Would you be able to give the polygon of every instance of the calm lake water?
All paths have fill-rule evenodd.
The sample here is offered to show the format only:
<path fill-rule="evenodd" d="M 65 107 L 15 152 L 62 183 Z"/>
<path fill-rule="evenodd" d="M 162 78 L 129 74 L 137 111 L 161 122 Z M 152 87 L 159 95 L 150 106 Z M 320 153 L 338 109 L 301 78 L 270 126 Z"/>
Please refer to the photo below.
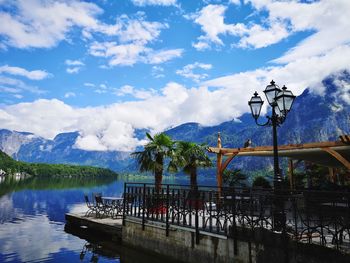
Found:
<path fill-rule="evenodd" d="M 39 178 L 33 178 L 18 180 L 13 179 L 0 182 L 0 262 L 96 262 L 153 263 L 164 262 L 164 259 L 130 249 L 114 243 L 104 242 L 86 237 L 82 238 L 65 232 L 65 213 L 84 211 L 85 205 L 83 198 L 84 193 L 102 192 L 106 196 L 121 196 L 123 191 L 124 179 L 94 179 L 54 178 L 47 179 Z M 172 180 L 165 180 L 165 183 L 183 183 L 188 184 L 188 180 Z M 142 182 L 150 181 L 142 178 Z"/>

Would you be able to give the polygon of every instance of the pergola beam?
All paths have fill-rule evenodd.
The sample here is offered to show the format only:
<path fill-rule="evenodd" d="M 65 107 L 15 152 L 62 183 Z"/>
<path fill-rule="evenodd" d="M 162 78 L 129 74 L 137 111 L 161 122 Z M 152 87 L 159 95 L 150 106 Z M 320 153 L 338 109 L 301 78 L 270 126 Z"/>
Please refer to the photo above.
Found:
<path fill-rule="evenodd" d="M 291 144 L 278 146 L 278 150 L 280 151 L 287 150 L 292 150 L 313 149 L 318 148 L 331 147 L 346 146 L 347 144 L 343 142 L 339 141 L 334 141 L 336 142 L 319 142 L 315 143 L 299 144 Z M 267 152 L 273 151 L 273 147 L 271 146 L 257 146 L 259 147 L 249 148 L 226 148 L 210 147 L 209 146 L 208 151 L 212 153 L 219 153 L 225 155 L 231 155 L 237 153 L 243 153 L 262 152 L 266 151 Z"/>
<path fill-rule="evenodd" d="M 328 147 L 324 147 L 326 148 L 322 148 L 322 150 L 328 153 L 338 160 L 340 162 L 349 170 L 350 170 L 350 162 L 346 160 L 343 156 L 336 151 Z"/>
<path fill-rule="evenodd" d="M 226 169 L 228 165 L 233 159 L 237 154 L 235 154 L 230 156 L 229 156 L 222 165 L 221 168 L 221 173 L 222 175 L 225 169 Z"/>

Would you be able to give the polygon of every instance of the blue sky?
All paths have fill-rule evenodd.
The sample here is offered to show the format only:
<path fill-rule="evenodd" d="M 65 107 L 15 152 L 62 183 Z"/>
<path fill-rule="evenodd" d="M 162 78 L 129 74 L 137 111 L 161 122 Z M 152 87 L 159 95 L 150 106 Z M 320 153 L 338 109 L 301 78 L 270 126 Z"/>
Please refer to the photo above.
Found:
<path fill-rule="evenodd" d="M 46 138 L 52 138 L 60 132 L 79 131 L 80 136 L 76 143 L 77 147 L 89 150 L 130 150 L 145 142 L 134 137 L 135 129 L 148 128 L 154 133 L 187 122 L 194 121 L 206 125 L 213 125 L 229 120 L 236 119 L 249 110 L 247 102 L 255 90 L 262 91 L 272 78 L 280 85 L 285 85 L 298 95 L 307 87 L 318 93 L 323 93 L 322 78 L 349 68 L 350 43 L 349 25 L 350 2 L 346 0 L 299 1 L 245 0 L 207 0 L 199 1 L 163 0 L 77 1 L 24 0 L 20 1 L 0 0 L 0 121 L 2 128 L 33 132 Z M 339 84 L 348 101 L 349 85 Z"/>

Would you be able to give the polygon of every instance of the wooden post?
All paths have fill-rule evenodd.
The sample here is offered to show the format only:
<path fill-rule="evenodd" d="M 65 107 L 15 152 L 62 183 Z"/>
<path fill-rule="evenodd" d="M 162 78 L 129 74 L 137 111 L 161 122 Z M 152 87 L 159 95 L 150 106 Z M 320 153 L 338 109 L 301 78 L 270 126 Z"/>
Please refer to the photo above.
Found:
<path fill-rule="evenodd" d="M 221 170 L 222 162 L 222 155 L 220 151 L 220 150 L 222 147 L 221 139 L 220 135 L 220 131 L 218 134 L 217 145 L 218 149 L 219 147 L 219 153 L 217 155 L 217 186 L 220 193 L 222 186 L 222 168 Z"/>
<path fill-rule="evenodd" d="M 290 189 L 293 190 L 294 190 L 295 185 L 294 184 L 294 167 L 293 160 L 291 159 L 289 159 L 288 164 L 288 168 L 290 184 Z"/>
<path fill-rule="evenodd" d="M 334 172 L 334 168 L 332 167 L 328 167 L 329 171 L 329 178 L 332 183 L 336 182 L 335 181 L 334 175 L 335 173 Z"/>

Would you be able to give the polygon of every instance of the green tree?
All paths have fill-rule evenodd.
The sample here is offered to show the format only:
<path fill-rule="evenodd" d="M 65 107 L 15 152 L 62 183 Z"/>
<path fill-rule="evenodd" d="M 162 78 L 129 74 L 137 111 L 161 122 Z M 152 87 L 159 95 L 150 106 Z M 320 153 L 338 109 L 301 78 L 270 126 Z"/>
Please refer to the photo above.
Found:
<path fill-rule="evenodd" d="M 246 185 L 245 183 L 247 179 L 247 175 L 243 174 L 240 169 L 235 169 L 229 170 L 231 169 L 226 169 L 223 174 L 223 178 L 224 184 L 225 184 L 231 187 L 245 187 Z"/>
<path fill-rule="evenodd" d="M 149 141 L 144 147 L 143 151 L 139 151 L 131 153 L 137 158 L 140 167 L 140 172 L 146 172 L 148 171 L 153 173 L 155 178 L 155 183 L 156 189 L 158 192 L 161 188 L 164 165 L 165 158 L 173 156 L 174 150 L 174 143 L 170 137 L 164 133 L 157 134 L 152 137 L 149 133 L 145 133 Z M 172 167 L 172 162 L 170 162 L 168 167 Z"/>
<path fill-rule="evenodd" d="M 207 155 L 205 145 L 199 145 L 195 143 L 191 142 L 181 141 L 177 141 L 176 146 L 175 157 L 173 157 L 173 163 L 182 168 L 183 172 L 191 176 L 190 177 L 191 189 L 197 189 L 197 172 L 198 168 L 202 167 L 204 168 L 213 166 L 210 159 Z"/>
<path fill-rule="evenodd" d="M 270 182 L 263 176 L 256 176 L 253 181 L 253 185 L 251 186 L 255 187 L 270 188 L 271 188 Z"/>

